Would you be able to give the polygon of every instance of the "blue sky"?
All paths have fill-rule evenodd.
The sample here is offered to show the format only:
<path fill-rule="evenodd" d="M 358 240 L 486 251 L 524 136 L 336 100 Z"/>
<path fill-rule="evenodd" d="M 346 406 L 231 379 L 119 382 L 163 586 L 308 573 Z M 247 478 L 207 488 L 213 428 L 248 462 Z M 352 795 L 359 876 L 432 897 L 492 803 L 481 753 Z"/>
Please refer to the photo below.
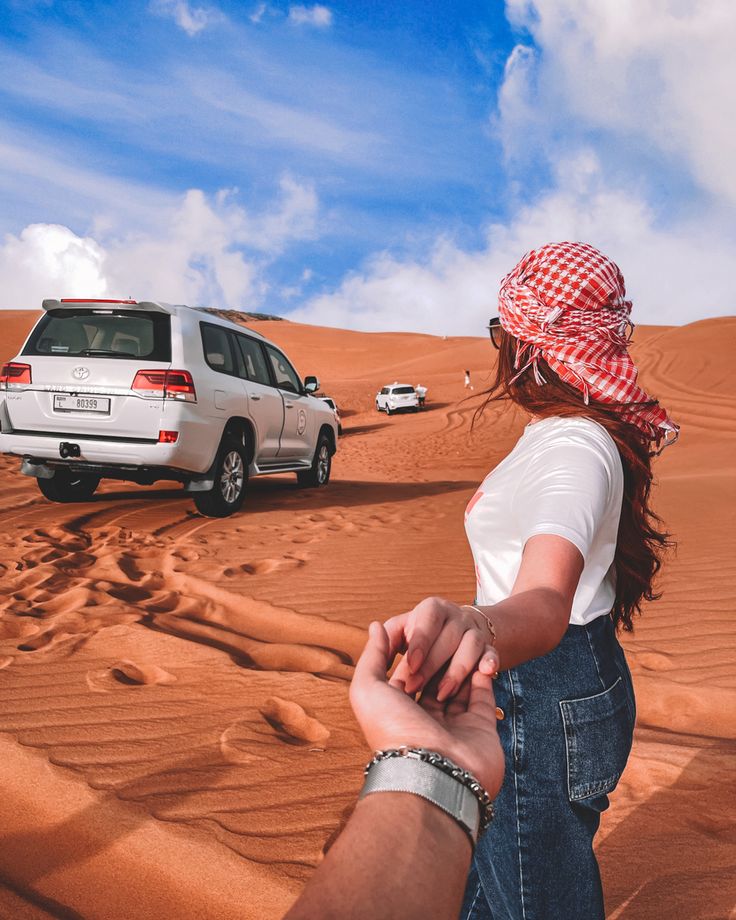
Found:
<path fill-rule="evenodd" d="M 498 280 L 529 247 L 556 238 L 586 238 L 617 258 L 642 305 L 641 321 L 676 322 L 735 311 L 730 279 L 720 268 L 734 242 L 733 128 L 722 124 L 719 96 L 731 80 L 735 15 L 728 0 L 512 0 L 502 2 L 306 3 L 138 0 L 124 4 L 63 0 L 2 3 L 0 106 L 2 307 L 34 308 L 41 296 L 134 296 L 276 312 L 313 322 L 370 329 L 409 328 L 433 332 L 474 332 L 493 310 Z M 686 258 L 684 279 L 670 276 Z"/>

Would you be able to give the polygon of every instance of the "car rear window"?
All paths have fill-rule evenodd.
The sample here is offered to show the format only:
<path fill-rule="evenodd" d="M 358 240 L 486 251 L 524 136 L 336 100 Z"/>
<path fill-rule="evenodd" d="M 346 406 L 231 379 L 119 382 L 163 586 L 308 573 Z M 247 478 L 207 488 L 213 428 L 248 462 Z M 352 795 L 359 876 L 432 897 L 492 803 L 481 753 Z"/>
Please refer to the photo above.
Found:
<path fill-rule="evenodd" d="M 411 394 L 415 392 L 414 388 L 410 386 L 401 386 L 393 388 L 393 394 Z"/>
<path fill-rule="evenodd" d="M 99 310 L 81 308 L 48 311 L 39 321 L 23 351 L 23 355 L 48 356 L 80 356 L 100 358 L 143 358 L 154 361 L 171 362 L 171 348 L 170 316 L 163 313 L 127 310 Z"/>

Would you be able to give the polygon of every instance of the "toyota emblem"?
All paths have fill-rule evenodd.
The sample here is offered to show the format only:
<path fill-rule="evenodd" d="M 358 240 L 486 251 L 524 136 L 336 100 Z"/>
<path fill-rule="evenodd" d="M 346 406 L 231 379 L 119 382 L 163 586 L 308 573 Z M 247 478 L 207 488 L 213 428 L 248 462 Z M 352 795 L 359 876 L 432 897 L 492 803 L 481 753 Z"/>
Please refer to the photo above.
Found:
<path fill-rule="evenodd" d="M 72 375 L 75 379 L 80 380 L 84 380 L 88 378 L 90 373 L 89 369 L 84 366 L 76 366 L 72 371 Z"/>

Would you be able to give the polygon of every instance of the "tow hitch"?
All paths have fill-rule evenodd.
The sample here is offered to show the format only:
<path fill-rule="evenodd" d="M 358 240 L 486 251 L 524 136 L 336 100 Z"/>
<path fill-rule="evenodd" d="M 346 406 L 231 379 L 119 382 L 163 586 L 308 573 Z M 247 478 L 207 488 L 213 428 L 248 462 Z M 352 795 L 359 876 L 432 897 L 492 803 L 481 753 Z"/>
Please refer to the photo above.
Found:
<path fill-rule="evenodd" d="M 71 442 L 61 442 L 59 446 L 59 454 L 62 459 L 72 458 L 76 458 L 80 457 L 81 453 L 79 445 Z"/>

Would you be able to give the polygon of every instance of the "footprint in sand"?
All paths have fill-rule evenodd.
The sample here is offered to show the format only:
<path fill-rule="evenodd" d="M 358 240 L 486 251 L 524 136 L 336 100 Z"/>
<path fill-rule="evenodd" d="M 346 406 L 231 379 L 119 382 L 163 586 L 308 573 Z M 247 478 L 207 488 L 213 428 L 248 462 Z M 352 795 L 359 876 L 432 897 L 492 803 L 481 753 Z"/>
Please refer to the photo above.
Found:
<path fill-rule="evenodd" d="M 120 660 L 112 666 L 110 670 L 114 678 L 123 684 L 136 685 L 169 684 L 175 682 L 177 678 L 162 668 L 155 665 L 141 665 L 129 660 Z"/>
<path fill-rule="evenodd" d="M 317 536 L 305 534 L 303 535 L 298 535 L 292 538 L 290 542 L 294 544 L 306 544 L 314 542 L 317 538 Z"/>
<path fill-rule="evenodd" d="M 87 672 L 86 681 L 89 688 L 96 692 L 108 692 L 123 685 L 128 686 L 141 686 L 161 684 L 171 684 L 177 680 L 176 676 L 155 665 L 149 664 L 140 665 L 130 660 L 120 660 L 108 668 Z"/>
<path fill-rule="evenodd" d="M 219 741 L 220 751 L 227 762 L 239 765 L 261 763 L 269 763 L 273 762 L 272 742 L 264 732 L 245 720 L 240 720 L 231 724 L 221 733 Z"/>
<path fill-rule="evenodd" d="M 330 731 L 320 721 L 309 716 L 298 703 L 277 697 L 270 697 L 260 708 L 261 715 L 274 729 L 281 740 L 289 744 L 303 744 L 324 745 L 330 735 Z"/>
<path fill-rule="evenodd" d="M 222 573 L 225 577 L 233 577 L 242 573 L 249 575 L 265 575 L 286 568 L 297 568 L 305 565 L 306 560 L 295 556 L 286 556 L 279 558 L 270 558 L 264 559 L 251 563 L 245 563 L 239 566 L 225 568 Z"/>
<path fill-rule="evenodd" d="M 0 621 L 0 639 L 9 639 L 24 638 L 39 632 L 39 627 L 31 621 L 24 619 L 22 620 L 4 620 Z"/>
<path fill-rule="evenodd" d="M 56 562 L 56 567 L 59 571 L 71 574 L 80 569 L 87 568 L 91 566 L 97 562 L 97 557 L 93 554 L 82 552 L 74 552 Z"/>
<path fill-rule="evenodd" d="M 274 754 L 274 741 L 281 741 L 284 746 L 279 748 L 282 754 L 299 749 L 319 753 L 323 752 L 330 732 L 321 722 L 309 716 L 299 704 L 276 697 L 271 697 L 259 709 L 263 721 L 239 720 L 228 726 L 220 735 L 220 748 L 225 759 L 231 763 L 246 764 L 273 762 Z"/>
<path fill-rule="evenodd" d="M 658 671 L 665 671 L 670 670 L 675 666 L 670 656 L 666 654 L 657 652 L 640 652 L 636 657 L 636 662 L 642 667 L 647 670 Z"/>

